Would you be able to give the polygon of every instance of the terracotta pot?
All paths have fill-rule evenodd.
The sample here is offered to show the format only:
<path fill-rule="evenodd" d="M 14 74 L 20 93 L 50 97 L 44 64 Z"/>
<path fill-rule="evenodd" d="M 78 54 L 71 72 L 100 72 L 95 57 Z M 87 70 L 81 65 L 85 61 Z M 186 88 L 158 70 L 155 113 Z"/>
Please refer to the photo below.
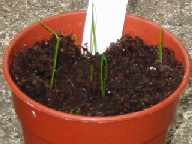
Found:
<path fill-rule="evenodd" d="M 17 115 L 22 125 L 26 144 L 102 144 L 163 144 L 169 126 L 173 120 L 176 112 L 176 107 L 180 97 L 189 82 L 190 68 L 190 60 L 185 48 L 183 46 L 172 34 L 166 31 L 165 34 L 165 45 L 174 50 L 178 60 L 182 61 L 185 67 L 184 77 L 176 91 L 163 101 L 156 105 L 143 111 L 122 115 L 110 117 L 92 117 L 78 116 L 56 111 L 36 102 L 22 92 L 12 79 L 10 73 L 10 67 L 14 54 L 23 47 L 24 43 L 30 46 L 37 41 L 48 39 L 50 34 L 39 25 L 35 24 L 29 27 L 28 27 L 18 34 L 12 42 L 6 52 L 3 69 L 5 78 L 13 93 L 13 98 Z M 77 38 L 77 44 L 81 42 L 85 18 L 85 12 L 77 12 L 50 17 L 45 19 L 44 22 L 57 31 L 58 31 L 70 34 L 75 34 Z M 128 15 L 126 18 L 124 33 L 128 33 L 132 35 L 136 35 L 144 39 L 147 44 L 157 44 L 159 40 L 159 34 L 160 28 L 158 25 L 139 17 Z"/>

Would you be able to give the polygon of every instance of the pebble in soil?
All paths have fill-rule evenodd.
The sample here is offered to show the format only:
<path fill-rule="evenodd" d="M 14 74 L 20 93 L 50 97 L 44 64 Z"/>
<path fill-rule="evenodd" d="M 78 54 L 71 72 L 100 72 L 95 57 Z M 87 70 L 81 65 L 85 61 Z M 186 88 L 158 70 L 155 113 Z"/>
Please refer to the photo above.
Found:
<path fill-rule="evenodd" d="M 108 75 L 106 93 L 105 97 L 101 95 L 100 84 L 100 67 L 101 55 L 98 54 L 94 55 L 89 54 L 84 47 L 84 54 L 81 54 L 81 47 L 75 44 L 73 37 L 68 35 L 62 35 L 58 59 L 55 84 L 53 89 L 49 89 L 50 80 L 54 53 L 54 48 L 56 41 L 55 37 L 53 36 L 47 41 L 36 42 L 32 47 L 23 49 L 15 55 L 11 68 L 12 77 L 21 90 L 40 103 L 57 110 L 80 115 L 91 116 L 109 116 L 120 115 L 143 110 L 156 104 L 163 100 L 177 88 L 183 77 L 184 71 L 183 65 L 178 61 L 176 59 L 173 51 L 164 47 L 163 63 L 158 62 L 158 50 L 157 46 L 147 45 L 138 37 L 132 37 L 128 35 L 124 36 L 115 43 L 111 43 L 105 52 L 108 62 Z M 92 66 L 93 73 L 91 74 L 90 67 Z M 90 78 L 91 75 L 92 80 Z"/>

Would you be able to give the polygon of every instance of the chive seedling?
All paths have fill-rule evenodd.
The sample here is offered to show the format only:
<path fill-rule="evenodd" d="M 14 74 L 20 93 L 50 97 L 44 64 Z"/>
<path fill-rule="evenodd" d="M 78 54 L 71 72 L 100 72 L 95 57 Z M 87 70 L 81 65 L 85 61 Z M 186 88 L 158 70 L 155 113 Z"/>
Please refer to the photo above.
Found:
<path fill-rule="evenodd" d="M 111 42 L 114 42 L 122 36 L 123 31 L 126 12 L 128 1 L 129 0 L 89 0 L 84 29 L 82 45 L 86 43 L 88 44 L 88 45 L 90 51 L 91 42 L 90 38 L 91 40 L 90 34 L 92 33 L 91 31 L 93 16 L 96 23 L 96 31 L 95 31 L 97 38 L 97 49 L 98 53 L 102 54 L 104 52 Z M 92 11 L 94 11 L 94 15 L 93 13 Z M 110 15 L 113 14 L 113 16 Z"/>
<path fill-rule="evenodd" d="M 100 69 L 101 70 L 100 75 L 100 79 L 101 83 L 100 81 L 101 85 L 101 93 L 103 97 L 106 95 L 107 80 L 108 70 L 108 65 L 107 56 L 106 58 L 105 54 L 102 54 L 101 58 L 101 62 Z"/>
<path fill-rule="evenodd" d="M 40 22 L 39 23 L 40 25 L 49 32 L 53 34 L 54 35 L 55 35 L 56 40 L 55 49 L 53 62 L 53 66 L 51 74 L 50 85 L 49 83 L 49 88 L 52 89 L 55 81 L 55 76 L 57 64 L 58 54 L 59 49 L 60 45 L 60 38 L 58 34 L 56 32 L 46 25 Z"/>
<path fill-rule="evenodd" d="M 163 61 L 163 52 L 164 40 L 163 42 L 164 38 L 164 31 L 162 27 L 160 30 L 160 42 L 158 47 L 159 51 L 159 60 L 161 64 Z"/>
<path fill-rule="evenodd" d="M 91 31 L 90 38 L 91 36 L 90 42 L 91 40 L 90 45 L 91 43 L 90 48 L 90 53 L 93 54 L 93 48 L 94 50 L 96 55 L 97 51 L 97 45 L 96 30 L 96 26 L 95 17 L 94 10 L 95 12 L 95 7 L 93 3 L 92 4 L 92 18 Z M 94 70 L 93 64 L 90 64 L 89 69 L 89 80 L 92 81 L 93 80 L 93 76 Z"/>
<path fill-rule="evenodd" d="M 93 46 L 96 54 L 97 52 L 97 44 L 96 31 L 96 27 L 95 16 L 94 12 L 95 8 L 94 4 L 92 2 L 92 23 L 91 30 L 92 28 L 91 33 L 92 33 L 91 36 L 91 45 L 90 50 L 91 54 L 92 52 Z"/>

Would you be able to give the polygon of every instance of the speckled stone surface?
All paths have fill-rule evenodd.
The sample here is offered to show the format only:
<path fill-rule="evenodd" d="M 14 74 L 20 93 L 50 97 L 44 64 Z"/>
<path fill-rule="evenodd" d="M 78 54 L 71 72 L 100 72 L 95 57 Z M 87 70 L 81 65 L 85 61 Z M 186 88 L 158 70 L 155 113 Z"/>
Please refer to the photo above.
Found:
<path fill-rule="evenodd" d="M 85 9 L 87 4 L 87 0 L 20 0 L 0 0 L 0 144 L 23 144 L 22 132 L 14 111 L 11 99 L 11 93 L 5 83 L 2 77 L 2 57 L 4 48 L 6 48 L 9 42 L 14 36 L 16 32 L 20 31 L 24 27 L 30 24 L 39 18 L 42 18 L 47 16 L 70 11 L 76 11 L 80 9 Z M 153 21 L 157 22 L 161 24 L 172 32 L 180 38 L 186 46 L 190 54 L 192 54 L 192 1 L 190 0 L 130 0 L 128 8 L 129 13 L 133 13 L 137 15 L 143 16 Z M 179 105 L 178 110 L 176 121 L 170 129 L 169 134 L 167 138 L 167 144 L 192 144 L 192 81 L 190 85 L 183 96 Z"/>

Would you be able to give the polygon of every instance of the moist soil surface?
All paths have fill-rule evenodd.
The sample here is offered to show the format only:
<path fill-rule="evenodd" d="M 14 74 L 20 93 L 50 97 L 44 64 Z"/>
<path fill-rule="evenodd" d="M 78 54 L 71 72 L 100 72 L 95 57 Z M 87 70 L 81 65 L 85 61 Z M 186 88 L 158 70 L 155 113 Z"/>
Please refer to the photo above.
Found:
<path fill-rule="evenodd" d="M 158 46 L 148 45 L 143 42 L 143 40 L 138 37 L 132 37 L 128 35 L 124 36 L 115 43 L 111 43 L 104 54 L 107 59 L 107 75 L 105 95 L 101 94 L 101 54 L 91 55 L 86 49 L 75 44 L 75 41 L 71 35 L 60 35 L 61 39 L 54 87 L 50 90 L 50 79 L 53 65 L 54 49 L 56 41 L 55 37 L 53 35 L 48 41 L 41 41 L 36 43 L 31 47 L 26 46 L 19 52 L 15 56 L 12 63 L 11 68 L 12 77 L 21 90 L 25 92 L 29 96 L 36 101 L 56 110 L 79 115 L 92 116 L 109 116 L 120 115 L 143 110 L 156 104 L 163 100 L 176 90 L 183 77 L 184 71 L 184 67 L 175 57 L 174 52 L 167 48 L 163 48 L 163 63 L 159 62 Z"/>

